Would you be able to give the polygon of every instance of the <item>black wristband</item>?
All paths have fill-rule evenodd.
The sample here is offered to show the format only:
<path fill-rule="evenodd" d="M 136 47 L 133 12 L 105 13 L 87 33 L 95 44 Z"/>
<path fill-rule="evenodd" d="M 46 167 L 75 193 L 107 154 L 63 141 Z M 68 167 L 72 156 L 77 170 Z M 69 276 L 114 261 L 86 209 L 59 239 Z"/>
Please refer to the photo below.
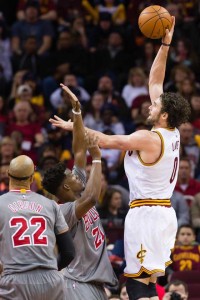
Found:
<path fill-rule="evenodd" d="M 170 44 L 162 43 L 163 46 L 168 46 L 169 48 Z"/>

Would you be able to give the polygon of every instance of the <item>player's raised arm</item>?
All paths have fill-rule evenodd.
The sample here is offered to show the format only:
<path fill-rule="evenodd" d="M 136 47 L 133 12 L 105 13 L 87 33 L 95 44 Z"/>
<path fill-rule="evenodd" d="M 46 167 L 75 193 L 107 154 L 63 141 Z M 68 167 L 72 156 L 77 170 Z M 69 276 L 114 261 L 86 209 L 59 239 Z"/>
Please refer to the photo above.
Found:
<path fill-rule="evenodd" d="M 163 84 L 165 76 L 167 58 L 173 35 L 175 23 L 175 19 L 176 18 L 172 17 L 172 26 L 170 30 L 166 29 L 166 33 L 162 40 L 162 44 L 155 58 L 150 71 L 149 80 L 149 89 L 150 97 L 152 102 L 159 97 L 163 92 Z"/>
<path fill-rule="evenodd" d="M 80 103 L 74 93 L 72 93 L 68 87 L 63 84 L 61 84 L 61 86 L 63 90 L 69 99 L 72 105 L 73 119 L 73 135 L 72 146 L 74 155 L 75 165 L 80 168 L 85 169 L 86 161 L 86 145 L 84 137 L 85 133 L 81 112 L 81 107 Z"/>
<path fill-rule="evenodd" d="M 87 133 L 85 137 L 87 143 L 87 147 L 92 157 L 92 166 L 89 178 L 86 185 L 85 189 L 80 198 L 76 200 L 76 215 L 78 219 L 79 219 L 85 215 L 91 207 L 92 208 L 96 203 L 96 202 L 100 195 L 101 189 L 101 179 L 100 181 L 102 168 L 101 167 L 101 154 L 100 150 L 98 146 L 98 139 L 95 135 Z"/>
<path fill-rule="evenodd" d="M 147 148 L 151 147 L 151 143 L 150 143 L 145 142 L 148 140 L 150 142 L 152 138 L 152 143 L 154 142 L 154 138 L 150 132 L 146 130 L 141 130 L 138 132 L 134 132 L 133 134 L 127 135 L 109 135 L 84 127 L 87 132 L 95 134 L 98 138 L 98 145 L 103 148 L 118 149 L 123 151 L 132 150 L 144 150 Z M 73 122 L 69 121 L 65 121 L 57 116 L 54 116 L 54 120 L 52 117 L 49 121 L 55 126 L 63 129 L 68 131 L 72 131 L 73 129 Z"/>
<path fill-rule="evenodd" d="M 61 85 L 71 102 L 73 107 L 73 111 L 75 112 L 74 116 L 74 120 L 76 123 L 76 128 L 74 128 L 74 123 L 70 121 L 65 121 L 57 116 L 55 116 L 49 120 L 54 126 L 61 128 L 68 131 L 73 131 L 73 144 L 75 159 L 75 165 L 81 167 L 79 168 L 84 168 L 85 160 L 85 153 L 83 137 L 84 137 L 84 129 L 89 133 L 95 134 L 98 138 L 98 145 L 103 148 L 118 149 L 123 151 L 132 150 L 140 150 L 138 151 L 152 149 L 152 145 L 154 141 L 154 137 L 149 131 L 145 130 L 141 130 L 132 134 L 128 135 L 107 135 L 101 132 L 95 131 L 91 129 L 83 127 L 83 123 L 81 115 L 79 115 L 80 111 L 80 104 L 76 96 L 72 93 L 68 87 Z M 150 143 L 147 143 L 147 138 Z"/>

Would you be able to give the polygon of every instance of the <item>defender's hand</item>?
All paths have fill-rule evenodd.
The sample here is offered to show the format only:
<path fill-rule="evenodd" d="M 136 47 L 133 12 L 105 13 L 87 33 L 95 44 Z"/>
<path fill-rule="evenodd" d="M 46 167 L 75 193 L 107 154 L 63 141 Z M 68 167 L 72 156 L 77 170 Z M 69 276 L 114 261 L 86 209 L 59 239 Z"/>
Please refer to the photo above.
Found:
<path fill-rule="evenodd" d="M 89 152 L 92 157 L 92 159 L 96 159 L 101 160 L 101 152 L 99 148 L 98 143 L 99 140 L 97 136 L 95 136 L 95 134 L 90 133 L 87 131 L 85 131 L 85 136 L 86 146 Z"/>
<path fill-rule="evenodd" d="M 79 112 L 81 108 L 80 102 L 79 101 L 75 94 L 73 93 L 72 92 L 67 86 L 61 83 L 60 85 L 68 98 L 70 101 L 72 105 L 72 109 L 73 107 L 74 111 Z"/>

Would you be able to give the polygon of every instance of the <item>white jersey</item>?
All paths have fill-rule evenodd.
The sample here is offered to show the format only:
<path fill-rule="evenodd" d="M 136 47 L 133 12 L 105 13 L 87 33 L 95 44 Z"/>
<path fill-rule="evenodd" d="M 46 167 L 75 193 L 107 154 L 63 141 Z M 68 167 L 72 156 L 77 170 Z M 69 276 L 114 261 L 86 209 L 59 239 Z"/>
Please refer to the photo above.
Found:
<path fill-rule="evenodd" d="M 161 139 L 161 153 L 159 158 L 156 162 L 152 163 L 146 163 L 142 161 L 139 151 L 128 151 L 125 156 L 124 162 L 124 166 L 127 178 L 128 178 L 130 195 L 130 201 L 141 199 L 169 199 L 172 195 L 177 180 L 179 164 L 179 157 L 180 135 L 178 129 L 170 129 L 160 128 L 155 130 L 153 128 L 152 131 L 159 135 Z"/>

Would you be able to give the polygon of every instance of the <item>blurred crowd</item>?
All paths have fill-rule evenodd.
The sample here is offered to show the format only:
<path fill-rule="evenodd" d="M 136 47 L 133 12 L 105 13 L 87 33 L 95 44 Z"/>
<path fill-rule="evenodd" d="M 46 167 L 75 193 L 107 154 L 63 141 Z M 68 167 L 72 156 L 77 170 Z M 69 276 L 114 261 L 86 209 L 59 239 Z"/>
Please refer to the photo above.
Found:
<path fill-rule="evenodd" d="M 71 150 L 72 133 L 52 126 L 48 121 L 50 117 L 57 115 L 66 120 L 72 118 L 70 104 L 60 88 L 60 83 L 67 85 L 75 94 L 81 102 L 85 126 L 109 134 L 129 134 L 137 130 L 148 128 L 146 121 L 150 104 L 148 89 L 148 76 L 154 58 L 161 44 L 161 40 L 151 40 L 144 37 L 138 27 L 138 16 L 143 9 L 151 4 L 164 6 L 176 19 L 174 39 L 170 50 L 164 87 L 164 91 L 178 92 L 190 102 L 192 113 L 190 122 L 180 126 L 181 142 L 181 159 L 177 185 L 171 200 L 177 215 L 179 227 L 191 231 L 193 237 L 189 244 L 194 245 L 200 243 L 200 67 L 200 5 L 198 0 L 151 1 L 125 0 L 0 0 L 0 195 L 8 191 L 8 183 L 7 170 L 11 159 L 20 154 L 26 154 L 32 158 L 36 166 L 35 179 L 31 189 L 52 198 L 42 187 L 41 180 L 45 169 L 63 160 L 70 169 L 73 165 L 73 154 Z M 117 275 L 121 278 L 125 262 L 123 255 L 123 226 L 129 200 L 128 186 L 123 166 L 124 153 L 118 150 L 102 149 L 103 174 L 101 179 L 102 191 L 97 205 L 107 236 L 109 254 Z M 199 259 L 195 270 L 200 271 L 200 254 L 199 247 L 194 247 Z M 193 270 L 193 264 L 178 266 L 182 270 Z M 164 282 L 160 285 L 166 285 L 173 271 L 173 264 Z M 109 299 L 129 299 L 122 294 Z M 88 156 L 87 172 L 90 172 L 91 162 Z"/>

